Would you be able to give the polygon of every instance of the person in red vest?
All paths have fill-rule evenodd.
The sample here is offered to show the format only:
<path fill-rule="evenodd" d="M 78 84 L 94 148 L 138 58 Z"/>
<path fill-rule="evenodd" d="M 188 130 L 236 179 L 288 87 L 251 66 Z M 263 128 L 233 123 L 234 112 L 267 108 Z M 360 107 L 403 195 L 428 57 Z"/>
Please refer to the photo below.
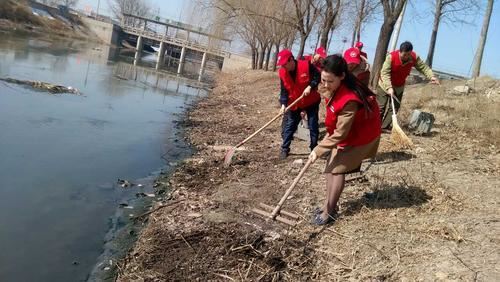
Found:
<path fill-rule="evenodd" d="M 322 66 L 322 64 L 327 55 L 327 53 L 324 47 L 320 46 L 315 51 L 314 55 L 307 55 L 302 57 L 306 60 L 310 60 L 311 62 L 316 68 L 319 72 L 321 72 Z"/>
<path fill-rule="evenodd" d="M 320 46 L 320 47 L 315 50 L 315 53 L 311 61 L 311 62 L 316 68 L 319 72 L 322 70 L 322 65 L 324 61 L 324 60 L 327 56 L 327 54 L 325 48 Z"/>
<path fill-rule="evenodd" d="M 338 201 L 345 185 L 345 175 L 354 172 L 359 172 L 363 160 L 374 157 L 378 149 L 381 131 L 379 113 L 375 95 L 370 89 L 355 78 L 353 74 L 348 71 L 346 62 L 340 54 L 328 56 L 325 60 L 321 77 L 321 82 L 318 91 L 325 99 L 326 109 L 325 125 L 327 129 L 327 135 L 310 154 L 309 159 L 313 162 L 323 156 L 329 155 L 324 172 L 326 177 L 327 189 L 327 195 L 326 200 L 322 208 L 316 208 L 313 212 L 313 223 L 319 225 L 328 224 L 336 219 L 338 211 Z"/>
<path fill-rule="evenodd" d="M 284 49 L 278 53 L 277 64 L 280 68 L 278 72 L 280 77 L 281 89 L 280 96 L 281 112 L 284 112 L 285 108 L 303 94 L 306 96 L 285 114 L 283 121 L 284 121 L 282 135 L 283 142 L 281 148 L 280 159 L 284 159 L 288 157 L 293 136 L 301 119 L 301 111 L 305 111 L 307 115 L 308 126 L 310 134 L 310 149 L 312 150 L 317 144 L 319 132 L 318 116 L 320 97 L 317 91 L 317 87 L 320 81 L 320 74 L 309 60 L 295 60 L 290 50 Z"/>
<path fill-rule="evenodd" d="M 347 64 L 348 70 L 361 81 L 364 85 L 368 86 L 369 82 L 370 74 L 370 66 L 364 57 L 361 56 L 359 49 L 354 47 L 347 49 L 344 53 L 344 59 Z"/>
<path fill-rule="evenodd" d="M 368 58 L 367 60 L 367 55 L 366 53 L 362 51 L 362 49 L 364 45 L 362 42 L 357 42 L 355 45 L 355 49 L 356 47 L 359 51 L 361 56 L 364 57 L 364 58 L 367 62 Z"/>
<path fill-rule="evenodd" d="M 377 101 L 379 105 L 380 114 L 382 118 L 382 129 L 389 131 L 392 127 L 392 115 L 393 113 L 391 105 L 390 96 L 396 97 L 394 100 L 396 113 L 398 112 L 403 95 L 406 80 L 410 73 L 412 68 L 414 67 L 434 84 L 439 84 L 439 80 L 434 75 L 430 67 L 414 52 L 412 44 L 406 41 L 401 44 L 399 49 L 388 54 L 381 70 L 377 90 Z"/>

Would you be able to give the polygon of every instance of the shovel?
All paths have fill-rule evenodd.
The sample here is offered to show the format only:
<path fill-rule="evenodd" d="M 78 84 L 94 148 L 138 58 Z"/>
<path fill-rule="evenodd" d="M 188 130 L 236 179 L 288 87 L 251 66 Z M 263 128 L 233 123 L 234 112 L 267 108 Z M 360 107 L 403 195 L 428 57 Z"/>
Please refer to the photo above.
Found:
<path fill-rule="evenodd" d="M 282 116 L 300 101 L 302 100 L 302 99 L 305 95 L 303 94 L 300 96 L 292 103 L 287 107 L 285 109 L 283 113 L 280 113 L 274 117 L 264 125 L 245 139 L 227 151 L 224 158 L 224 166 L 228 166 L 231 164 L 232 158 L 237 148 L 238 148 L 254 137 L 260 132 L 268 126 L 277 119 Z"/>

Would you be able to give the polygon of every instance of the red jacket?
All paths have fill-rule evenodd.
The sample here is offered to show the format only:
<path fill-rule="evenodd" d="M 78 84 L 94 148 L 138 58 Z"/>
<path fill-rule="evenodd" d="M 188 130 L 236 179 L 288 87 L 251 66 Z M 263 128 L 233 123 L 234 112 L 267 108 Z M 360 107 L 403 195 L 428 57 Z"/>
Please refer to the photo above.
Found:
<path fill-rule="evenodd" d="M 390 53 L 391 57 L 391 83 L 393 87 L 399 87 L 405 85 L 406 79 L 409 75 L 413 66 L 416 64 L 417 57 L 415 52 L 411 52 L 412 61 L 408 62 L 403 65 L 399 55 L 399 51 L 394 51 Z"/>
<path fill-rule="evenodd" d="M 305 89 L 309 84 L 311 80 L 309 70 L 309 60 L 297 60 L 296 73 L 295 81 L 294 81 L 287 70 L 283 68 L 280 68 L 279 73 L 279 77 L 283 82 L 284 86 L 288 92 L 288 105 L 292 103 L 299 97 L 300 97 Z M 311 90 L 310 94 L 304 98 L 293 107 L 292 106 L 291 110 L 304 109 L 312 105 L 319 103 L 321 99 L 319 93 L 315 90 Z"/>
<path fill-rule="evenodd" d="M 326 101 L 327 108 L 326 111 L 325 125 L 329 134 L 333 134 L 336 128 L 338 114 L 342 111 L 343 107 L 350 101 L 354 101 L 361 105 L 355 115 L 350 131 L 345 139 L 338 144 L 339 147 L 358 146 L 365 145 L 373 141 L 381 135 L 381 122 L 379 110 L 375 97 L 371 96 L 368 99 L 371 112 L 370 112 L 363 106 L 362 102 L 355 93 L 355 92 L 349 89 L 343 84 L 341 85 L 334 95 L 331 101 Z"/>

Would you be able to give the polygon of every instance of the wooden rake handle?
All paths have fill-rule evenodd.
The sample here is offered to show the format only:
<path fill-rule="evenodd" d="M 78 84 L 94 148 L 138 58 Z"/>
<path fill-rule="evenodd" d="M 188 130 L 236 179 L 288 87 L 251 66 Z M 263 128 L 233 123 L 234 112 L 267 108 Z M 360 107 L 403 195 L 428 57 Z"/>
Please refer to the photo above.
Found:
<path fill-rule="evenodd" d="M 277 205 L 274 209 L 270 217 L 274 220 L 277 216 L 280 211 L 282 206 L 287 199 L 306 171 L 312 163 L 311 159 L 308 159 L 308 160 L 304 166 L 296 177 L 291 185 L 285 193 Z"/>
<path fill-rule="evenodd" d="M 299 102 L 305 96 L 303 93 L 302 95 L 298 97 L 295 101 L 285 108 L 284 112 L 282 113 L 280 113 L 274 117 L 264 125 L 252 134 L 242 141 L 235 146 L 234 148 L 237 148 L 241 146 L 257 135 L 257 134 L 270 125 L 270 124 L 283 115 Z"/>

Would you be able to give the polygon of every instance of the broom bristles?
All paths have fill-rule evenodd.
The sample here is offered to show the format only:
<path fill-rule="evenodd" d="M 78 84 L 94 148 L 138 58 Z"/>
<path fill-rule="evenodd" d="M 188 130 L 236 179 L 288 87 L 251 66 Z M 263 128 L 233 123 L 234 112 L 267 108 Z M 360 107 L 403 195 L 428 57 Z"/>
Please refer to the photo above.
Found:
<path fill-rule="evenodd" d="M 414 145 L 412 141 L 404 132 L 399 125 L 397 121 L 396 115 L 392 115 L 392 125 L 391 140 L 397 145 L 402 147 L 406 147 L 410 148 Z"/>

